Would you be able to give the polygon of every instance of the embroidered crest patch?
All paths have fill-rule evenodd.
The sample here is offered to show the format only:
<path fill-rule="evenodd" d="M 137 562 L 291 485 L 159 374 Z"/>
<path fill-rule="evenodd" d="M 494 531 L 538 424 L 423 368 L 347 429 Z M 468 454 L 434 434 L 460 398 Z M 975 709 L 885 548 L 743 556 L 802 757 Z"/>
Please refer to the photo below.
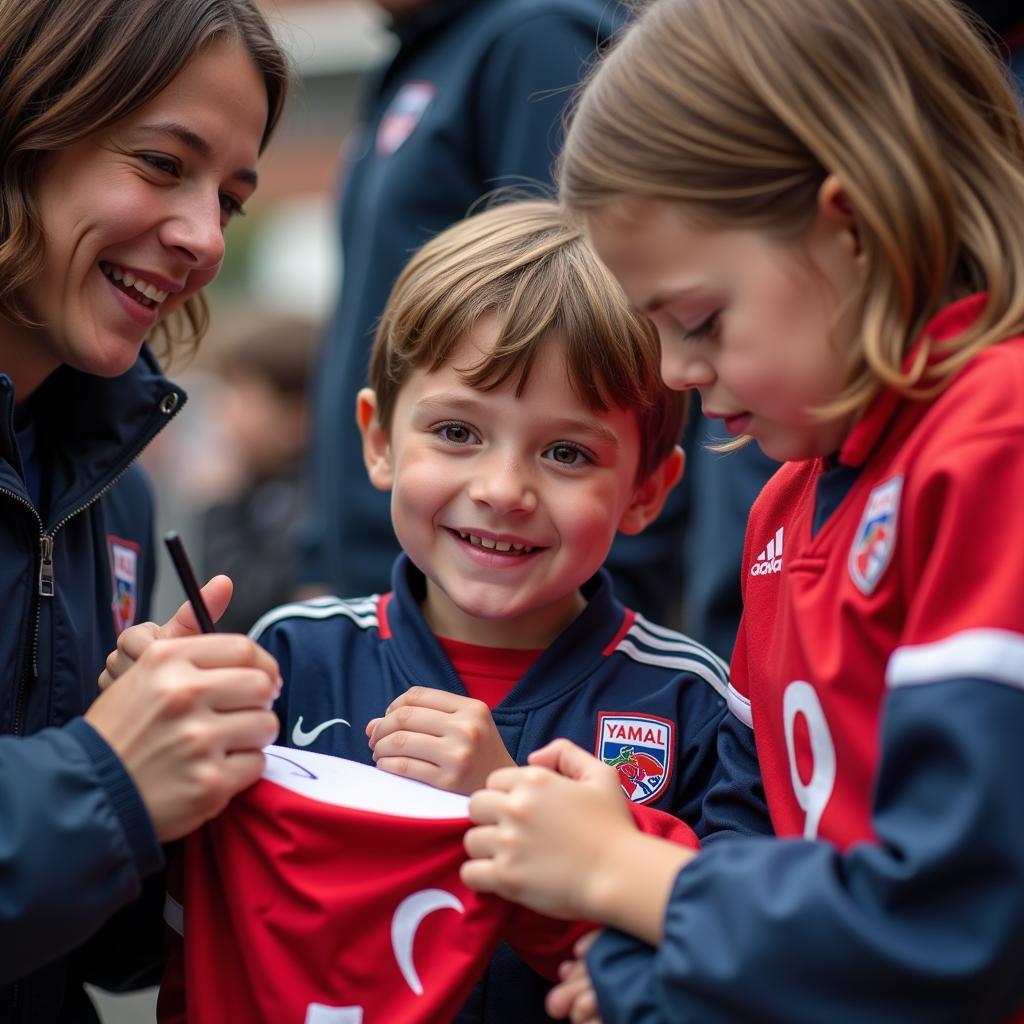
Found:
<path fill-rule="evenodd" d="M 107 539 L 112 578 L 112 606 L 115 634 L 119 634 L 126 628 L 134 624 L 137 612 L 138 588 L 138 566 L 139 544 L 108 534 Z"/>
<path fill-rule="evenodd" d="M 386 158 L 394 154 L 414 131 L 435 94 L 436 88 L 433 83 L 424 81 L 412 81 L 402 86 L 388 107 L 379 124 L 376 139 L 376 148 L 378 156 Z"/>
<path fill-rule="evenodd" d="M 674 724 L 669 720 L 653 715 L 619 714 L 599 712 L 598 719 L 596 755 L 600 760 L 616 769 L 623 789 L 629 799 L 635 803 L 646 804 L 656 799 L 665 789 L 671 777 L 674 745 Z"/>
<path fill-rule="evenodd" d="M 875 487 L 870 494 L 850 551 L 849 568 L 852 579 L 865 596 L 872 592 L 889 563 L 895 546 L 898 510 L 903 480 L 903 476 L 897 476 Z"/>

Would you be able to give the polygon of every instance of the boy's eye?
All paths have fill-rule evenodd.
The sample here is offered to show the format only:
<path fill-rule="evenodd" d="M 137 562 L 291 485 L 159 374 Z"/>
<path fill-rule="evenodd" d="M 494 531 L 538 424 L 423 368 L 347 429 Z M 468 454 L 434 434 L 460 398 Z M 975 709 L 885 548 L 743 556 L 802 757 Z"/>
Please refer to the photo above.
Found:
<path fill-rule="evenodd" d="M 456 445 L 467 445 L 478 439 L 472 429 L 465 424 L 457 422 L 449 422 L 441 424 L 435 428 L 435 433 L 446 442 Z"/>
<path fill-rule="evenodd" d="M 566 466 L 581 466 L 592 461 L 582 449 L 574 445 L 563 443 L 552 446 L 546 450 L 545 455 L 558 464 Z"/>

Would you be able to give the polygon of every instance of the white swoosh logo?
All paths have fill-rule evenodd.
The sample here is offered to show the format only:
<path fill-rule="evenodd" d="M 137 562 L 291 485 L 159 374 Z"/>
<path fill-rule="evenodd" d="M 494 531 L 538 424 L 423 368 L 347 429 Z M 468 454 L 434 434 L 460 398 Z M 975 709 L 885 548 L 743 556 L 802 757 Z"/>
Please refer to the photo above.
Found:
<path fill-rule="evenodd" d="M 293 728 L 292 741 L 297 747 L 306 747 L 313 743 L 322 732 L 334 725 L 339 724 L 350 726 L 349 721 L 339 718 L 324 721 L 307 732 L 302 729 L 303 716 L 299 716 Z"/>
<path fill-rule="evenodd" d="M 392 921 L 391 936 L 395 957 L 404 978 L 412 991 L 417 995 L 422 995 L 423 987 L 413 963 L 413 945 L 416 931 L 423 919 L 431 912 L 442 909 L 452 909 L 465 914 L 464 906 L 455 895 L 443 889 L 426 889 L 414 893 L 401 902 L 396 910 Z"/>

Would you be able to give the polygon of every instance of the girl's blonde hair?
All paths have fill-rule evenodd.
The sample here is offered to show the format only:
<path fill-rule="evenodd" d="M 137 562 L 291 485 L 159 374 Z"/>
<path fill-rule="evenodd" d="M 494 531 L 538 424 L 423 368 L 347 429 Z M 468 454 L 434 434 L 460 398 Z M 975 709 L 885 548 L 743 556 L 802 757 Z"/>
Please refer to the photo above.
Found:
<path fill-rule="evenodd" d="M 563 200 L 575 211 L 594 211 L 621 195 L 683 201 L 714 222 L 762 229 L 794 239 L 812 222 L 819 188 L 829 173 L 839 177 L 852 204 L 867 271 L 853 310 L 861 325 L 859 342 L 847 355 L 847 387 L 822 415 L 860 411 L 884 385 L 918 397 L 935 392 L 979 350 L 1024 329 L 1024 130 L 1008 73 L 962 12 L 946 0 L 655 0 L 593 74 L 580 95 L 566 141 L 560 173 Z M 926 345 L 912 366 L 903 369 L 904 356 L 927 322 L 950 298 L 987 290 L 989 301 L 977 323 L 948 343 Z"/>
<path fill-rule="evenodd" d="M 495 316 L 501 328 L 494 346 L 466 375 L 467 384 L 484 392 L 514 380 L 518 396 L 525 388 L 540 347 L 553 342 L 564 344 L 570 385 L 590 408 L 604 411 L 611 405 L 635 412 L 642 442 L 636 482 L 644 481 L 670 453 L 680 438 L 687 407 L 686 395 L 669 390 L 660 379 L 658 337 L 650 320 L 632 310 L 618 284 L 593 252 L 580 230 L 554 201 L 538 200 L 503 204 L 459 222 L 429 241 L 414 255 L 396 281 L 381 318 L 370 358 L 369 381 L 377 396 L 377 414 L 382 425 L 390 429 L 399 391 L 415 368 L 435 372 L 451 359 L 456 348 L 481 318 Z"/>
<path fill-rule="evenodd" d="M 290 76 L 289 64 L 254 0 L 0 0 L 0 316 L 22 326 L 35 326 L 19 300 L 19 293 L 41 270 L 44 242 L 35 192 L 46 155 L 66 147 L 130 114 L 158 94 L 203 47 L 220 38 L 237 39 L 248 51 L 266 86 L 269 114 L 261 144 L 262 151 L 281 116 Z M 196 347 L 208 327 L 206 298 L 199 292 L 156 329 L 169 353 L 177 345 Z"/>

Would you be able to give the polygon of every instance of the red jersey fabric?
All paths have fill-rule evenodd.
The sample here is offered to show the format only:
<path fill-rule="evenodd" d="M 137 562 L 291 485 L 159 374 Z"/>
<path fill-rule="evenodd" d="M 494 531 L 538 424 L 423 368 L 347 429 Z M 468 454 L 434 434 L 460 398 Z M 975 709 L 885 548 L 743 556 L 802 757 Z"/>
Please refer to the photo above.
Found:
<path fill-rule="evenodd" d="M 1024 382 L 1018 376 L 1024 339 L 1012 339 L 979 353 L 946 391 L 932 401 L 906 402 L 893 391 L 884 392 L 850 433 L 839 455 L 840 464 L 863 467 L 847 496 L 815 534 L 813 528 L 817 481 L 827 467 L 822 459 L 786 464 L 767 484 L 750 515 L 744 561 L 744 616 L 732 666 L 731 708 L 753 725 L 772 822 L 778 835 L 828 838 L 844 849 L 861 839 L 872 840 L 871 803 L 879 757 L 880 713 L 887 688 L 918 685 L 948 676 L 950 664 L 961 664 L 963 676 L 988 675 L 988 667 L 1021 644 L 1022 571 L 1016 560 L 1003 557 L 1004 541 L 1017 530 L 1024 466 L 1017 454 Z M 979 315 L 985 296 L 975 296 L 952 305 L 935 318 L 923 334 L 935 343 L 961 333 Z"/>
<path fill-rule="evenodd" d="M 349 760 L 271 746 L 264 778 L 234 800 L 222 815 L 187 838 L 169 874 L 167 920 L 185 939 L 172 944 L 158 1008 L 158 1020 L 210 1024 L 238 1021 L 283 1024 L 436 1024 L 455 1016 L 503 937 L 535 968 L 551 978 L 586 925 L 546 919 L 493 896 L 474 893 L 462 884 L 457 871 L 465 857 L 461 840 L 468 823 L 466 799 Z M 637 807 L 636 820 L 645 830 L 696 844 L 689 829 L 667 814 Z"/>

